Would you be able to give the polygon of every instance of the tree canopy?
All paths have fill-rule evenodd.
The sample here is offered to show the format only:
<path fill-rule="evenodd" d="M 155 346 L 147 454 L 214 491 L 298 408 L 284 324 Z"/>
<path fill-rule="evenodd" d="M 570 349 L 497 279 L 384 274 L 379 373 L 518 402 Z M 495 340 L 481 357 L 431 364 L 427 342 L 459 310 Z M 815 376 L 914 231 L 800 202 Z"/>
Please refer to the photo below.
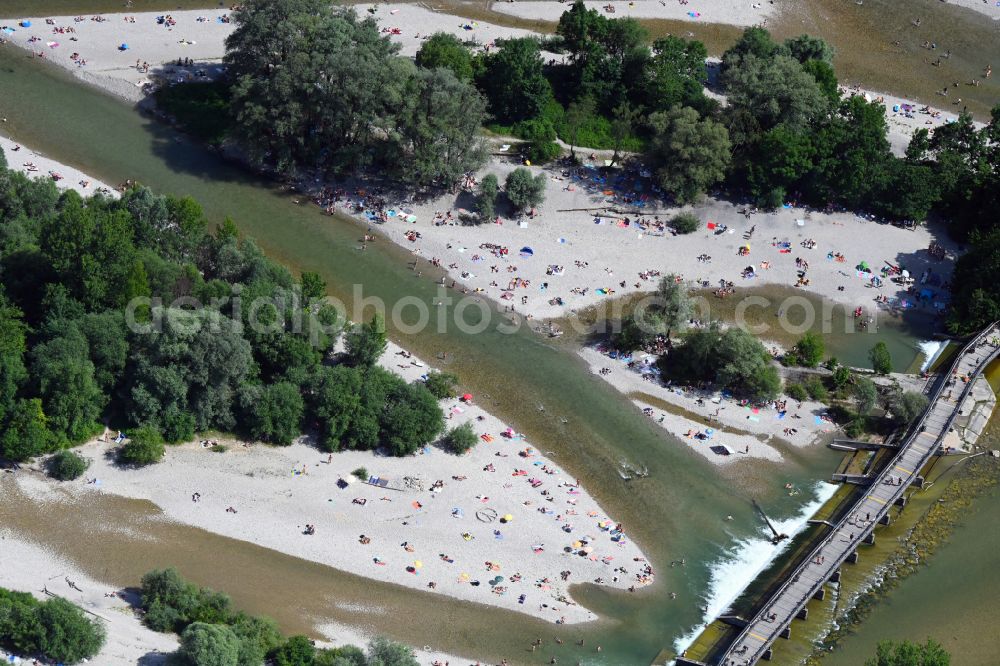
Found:
<path fill-rule="evenodd" d="M 880 641 L 877 647 L 875 656 L 866 661 L 864 666 L 949 666 L 951 662 L 950 656 L 941 645 L 929 637 L 924 644 L 913 643 L 907 640 L 897 642 L 888 640 Z"/>

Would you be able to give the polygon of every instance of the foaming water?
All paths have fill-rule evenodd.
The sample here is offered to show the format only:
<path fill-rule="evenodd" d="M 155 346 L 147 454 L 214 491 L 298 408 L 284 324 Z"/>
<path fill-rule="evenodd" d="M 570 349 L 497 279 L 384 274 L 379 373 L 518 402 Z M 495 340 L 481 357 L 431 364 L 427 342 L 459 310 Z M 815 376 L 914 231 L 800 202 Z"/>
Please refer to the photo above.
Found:
<path fill-rule="evenodd" d="M 740 540 L 734 543 L 711 569 L 709 583 L 704 605 L 707 609 L 703 621 L 689 632 L 678 638 L 675 643 L 675 651 L 679 654 L 689 647 L 709 623 L 725 611 L 742 592 L 775 558 L 787 549 L 792 539 L 786 539 L 776 547 L 763 532 L 759 535 Z M 807 521 L 836 493 L 837 485 L 819 481 L 813 490 L 815 499 L 802 507 L 798 514 L 784 520 L 772 521 L 778 531 L 793 537 L 807 526 Z"/>
<path fill-rule="evenodd" d="M 943 341 L 923 341 L 918 343 L 917 347 L 922 355 L 923 359 L 921 363 L 920 370 L 922 372 L 926 371 L 931 365 L 947 344 Z"/>

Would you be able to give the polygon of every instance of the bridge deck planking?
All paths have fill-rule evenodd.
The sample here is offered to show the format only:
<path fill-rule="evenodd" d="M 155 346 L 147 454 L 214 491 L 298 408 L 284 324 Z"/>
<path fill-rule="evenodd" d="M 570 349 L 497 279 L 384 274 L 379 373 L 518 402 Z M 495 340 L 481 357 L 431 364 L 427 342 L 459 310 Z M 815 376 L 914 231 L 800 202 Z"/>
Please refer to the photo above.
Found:
<path fill-rule="evenodd" d="M 727 666 L 743 666 L 757 663 L 800 611 L 869 536 L 877 523 L 917 478 L 921 470 L 940 445 L 952 424 L 977 377 L 1000 352 L 996 340 L 1000 330 L 1000 324 L 995 323 L 970 341 L 956 357 L 949 371 L 951 377 L 944 377 L 932 396 L 931 403 L 900 448 L 895 458 L 878 476 L 866 494 L 811 553 L 808 560 L 801 564 L 750 622 L 717 663 Z M 944 391 L 961 377 L 968 378 L 959 398 L 952 398 L 952 390 L 945 396 Z"/>

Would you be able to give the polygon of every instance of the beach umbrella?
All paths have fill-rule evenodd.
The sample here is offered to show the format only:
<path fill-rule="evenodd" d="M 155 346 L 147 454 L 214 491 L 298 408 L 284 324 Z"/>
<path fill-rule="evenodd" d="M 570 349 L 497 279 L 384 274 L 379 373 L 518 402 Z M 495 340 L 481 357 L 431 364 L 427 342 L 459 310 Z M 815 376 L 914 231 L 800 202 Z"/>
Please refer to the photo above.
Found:
<path fill-rule="evenodd" d="M 32 26 L 32 22 L 28 20 L 24 20 L 20 22 L 21 27 L 26 28 L 28 28 Z"/>
<path fill-rule="evenodd" d="M 521 248 L 519 252 L 523 256 L 533 256 L 533 249 L 527 246 Z"/>
<path fill-rule="evenodd" d="M 574 541 L 572 545 L 573 548 L 576 549 L 580 548 L 582 545 L 583 544 L 579 541 Z"/>
<path fill-rule="evenodd" d="M 416 562 L 415 560 L 413 566 L 418 569 L 422 568 L 423 564 L 422 561 L 418 560 Z"/>
<path fill-rule="evenodd" d="M 503 522 L 508 523 L 512 521 L 514 517 L 510 514 L 506 514 L 503 518 Z"/>
<path fill-rule="evenodd" d="M 467 393 L 462 396 L 461 400 L 465 402 L 470 402 L 473 400 L 473 396 L 471 394 Z"/>

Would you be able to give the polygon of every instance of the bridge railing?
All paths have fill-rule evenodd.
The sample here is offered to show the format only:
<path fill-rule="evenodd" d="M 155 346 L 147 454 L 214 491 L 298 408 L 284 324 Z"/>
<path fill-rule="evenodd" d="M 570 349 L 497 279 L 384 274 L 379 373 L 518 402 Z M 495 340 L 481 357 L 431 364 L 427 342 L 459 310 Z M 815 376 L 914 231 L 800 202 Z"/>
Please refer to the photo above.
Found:
<path fill-rule="evenodd" d="M 989 335 L 997 335 L 1000 322 L 994 322 L 972 339 L 959 351 L 943 379 L 933 393 L 927 407 L 917 421 L 909 428 L 897 453 L 872 485 L 881 484 L 905 454 L 912 439 L 920 433 L 935 404 L 939 400 L 951 377 L 967 353 Z M 996 348 L 989 356 L 978 364 L 966 385 L 956 406 L 935 441 L 921 457 L 920 465 L 913 472 L 919 471 L 935 452 L 957 416 L 958 411 L 971 391 L 974 381 L 986 366 L 1000 354 L 1000 348 Z M 859 541 L 863 541 L 874 529 L 875 525 L 887 514 L 895 500 L 907 489 L 908 483 L 893 494 L 893 502 L 889 502 L 876 512 L 875 518 L 859 534 Z M 781 596 L 799 578 L 812 559 L 800 564 L 771 596 L 772 600 Z M 768 610 L 770 604 L 765 604 L 735 639 L 731 646 L 742 644 L 753 626 L 761 622 Z M 799 598 L 793 618 L 826 583 L 826 579 L 820 579 L 810 587 L 807 593 Z M 775 631 L 768 632 L 767 642 L 752 654 L 751 663 L 757 661 L 782 631 L 775 624 Z M 835 536 L 836 530 L 832 530 L 811 552 L 816 552 L 828 546 Z M 842 565 L 850 553 L 850 547 L 830 567 L 831 571 Z M 741 655 L 745 660 L 747 655 Z"/>

